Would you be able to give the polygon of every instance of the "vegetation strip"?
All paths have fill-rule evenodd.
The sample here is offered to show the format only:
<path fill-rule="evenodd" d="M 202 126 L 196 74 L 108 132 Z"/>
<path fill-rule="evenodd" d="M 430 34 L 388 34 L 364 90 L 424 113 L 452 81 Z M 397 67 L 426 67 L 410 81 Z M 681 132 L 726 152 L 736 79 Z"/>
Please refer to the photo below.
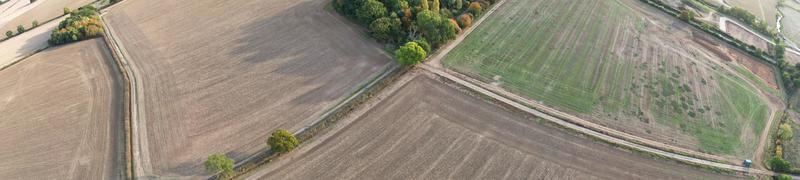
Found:
<path fill-rule="evenodd" d="M 109 27 L 101 17 L 100 20 L 103 25 L 108 28 L 105 33 L 102 33 L 103 37 L 112 53 L 111 53 L 118 71 L 122 74 L 123 86 L 123 118 L 124 132 L 125 152 L 124 150 L 125 158 L 125 175 L 126 179 L 136 179 L 134 168 L 133 147 L 132 124 L 133 118 L 132 107 L 134 105 L 131 99 L 133 90 L 131 80 L 133 78 L 122 52 L 113 34 L 113 30 Z"/>

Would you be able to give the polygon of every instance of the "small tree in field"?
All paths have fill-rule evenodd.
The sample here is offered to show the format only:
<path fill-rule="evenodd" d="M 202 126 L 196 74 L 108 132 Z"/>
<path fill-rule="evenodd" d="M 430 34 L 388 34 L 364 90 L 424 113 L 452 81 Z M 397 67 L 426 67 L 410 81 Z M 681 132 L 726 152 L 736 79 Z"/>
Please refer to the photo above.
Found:
<path fill-rule="evenodd" d="M 788 141 L 791 140 L 794 135 L 793 136 L 793 131 L 790 125 L 788 124 L 781 124 L 779 127 L 778 134 L 778 138 L 784 141 Z"/>
<path fill-rule="evenodd" d="M 24 32 L 25 32 L 25 28 L 21 25 L 18 25 L 17 28 L 18 34 L 20 34 Z"/>
<path fill-rule="evenodd" d="M 13 32 L 11 31 L 7 31 L 5 34 L 7 37 L 8 38 L 12 37 L 13 36 Z"/>
<path fill-rule="evenodd" d="M 280 153 L 288 152 L 294 149 L 299 143 L 299 142 L 292 133 L 291 133 L 284 129 L 279 129 L 275 131 L 274 131 L 267 141 L 268 146 L 270 147 L 273 152 Z"/>
<path fill-rule="evenodd" d="M 426 57 L 426 53 L 424 49 L 415 42 L 409 42 L 402 46 L 395 52 L 398 63 L 405 66 L 409 66 L 414 65 L 419 63 Z"/>
<path fill-rule="evenodd" d="M 32 22 L 32 28 L 38 27 L 39 26 L 39 22 L 35 20 Z"/>
<path fill-rule="evenodd" d="M 213 173 L 220 173 L 221 178 L 222 177 L 229 177 L 233 172 L 233 160 L 222 154 L 216 153 L 218 154 L 214 154 L 210 155 L 204 163 L 205 168 L 208 172 Z"/>

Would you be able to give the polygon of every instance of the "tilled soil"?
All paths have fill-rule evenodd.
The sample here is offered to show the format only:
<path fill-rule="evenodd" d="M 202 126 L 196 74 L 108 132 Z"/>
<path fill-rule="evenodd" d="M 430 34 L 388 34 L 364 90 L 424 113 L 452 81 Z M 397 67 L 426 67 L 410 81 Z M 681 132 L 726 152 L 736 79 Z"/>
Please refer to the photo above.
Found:
<path fill-rule="evenodd" d="M 539 124 L 535 118 L 528 118 L 477 98 L 430 78 L 420 76 L 405 85 L 357 120 L 317 146 L 293 159 L 280 159 L 291 163 L 266 174 L 262 179 L 454 179 L 647 179 L 656 177 L 660 179 L 730 179 L 735 177 L 705 172 L 671 162 L 652 159 L 566 132 L 556 128 Z"/>
<path fill-rule="evenodd" d="M 145 170 L 138 175 L 158 177 L 194 177 L 211 175 L 203 171 L 202 162 L 211 153 L 224 153 L 238 162 L 266 147 L 266 139 L 270 132 L 278 128 L 294 131 L 309 125 L 326 110 L 354 91 L 371 76 L 390 63 L 391 59 L 382 52 L 379 45 L 364 35 L 364 31 L 326 7 L 331 1 L 303 0 L 232 1 L 192 0 L 165 1 L 157 0 L 136 0 L 123 2 L 109 11 L 105 18 L 108 24 L 114 28 L 129 56 L 135 76 L 141 80 L 143 103 L 139 104 L 139 124 L 145 124 L 147 143 L 142 146 L 149 149 L 148 154 L 138 161 Z"/>
<path fill-rule="evenodd" d="M 0 139 L 0 159 L 0 178 L 5 179 L 120 179 L 120 170 L 121 128 L 122 114 L 121 84 L 109 53 L 101 39 L 94 39 L 57 47 L 46 50 L 0 72 Z"/>

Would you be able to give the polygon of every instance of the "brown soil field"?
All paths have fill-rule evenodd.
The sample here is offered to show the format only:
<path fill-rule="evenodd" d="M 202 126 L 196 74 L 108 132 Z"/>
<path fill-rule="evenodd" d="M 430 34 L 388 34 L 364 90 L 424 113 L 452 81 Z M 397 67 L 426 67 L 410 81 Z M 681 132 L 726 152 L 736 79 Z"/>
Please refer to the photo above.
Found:
<path fill-rule="evenodd" d="M 735 177 L 704 172 L 671 162 L 652 159 L 566 132 L 558 128 L 539 124 L 536 118 L 528 118 L 472 96 L 463 91 L 423 75 L 409 82 L 353 122 L 320 143 L 307 151 L 292 158 L 277 160 L 289 162 L 265 174 L 262 179 L 480 179 L 647 179 L 652 176 L 664 179 L 731 179 Z"/>
<path fill-rule="evenodd" d="M 767 84 L 770 88 L 779 89 L 775 75 L 770 66 L 759 60 L 736 49 L 732 48 L 725 44 L 708 39 L 712 38 L 705 35 L 697 35 L 704 33 L 699 31 L 694 33 L 693 40 L 699 44 L 703 45 L 703 47 L 709 50 L 722 59 L 729 62 L 733 62 L 744 67 L 751 73 L 757 76 L 762 81 Z"/>
<path fill-rule="evenodd" d="M 793 65 L 800 63 L 800 54 L 796 54 L 792 52 L 786 51 L 785 56 L 785 61 Z"/>
<path fill-rule="evenodd" d="M 756 35 L 751 33 L 740 26 L 730 21 L 726 21 L 726 32 L 735 38 L 741 40 L 741 41 L 754 46 L 765 51 L 769 50 L 770 44 L 769 46 L 769 42 L 765 41 Z"/>
<path fill-rule="evenodd" d="M 43 2 L 29 11 L 22 14 L 10 21 L 6 24 L 0 28 L 0 32 L 3 33 L 2 38 L 5 38 L 5 32 L 12 31 L 16 34 L 16 26 L 21 25 L 25 27 L 25 29 L 30 29 L 34 20 L 38 21 L 40 25 L 45 23 L 47 21 L 58 17 L 59 16 L 63 15 L 63 8 L 68 7 L 71 9 L 75 9 L 93 2 L 93 0 L 40 0 L 45 2 Z"/>
<path fill-rule="evenodd" d="M 271 131 L 281 127 L 293 131 L 309 125 L 325 111 L 333 106 L 391 63 L 391 59 L 380 49 L 381 45 L 364 35 L 364 30 L 334 12 L 324 9 L 331 1 L 311 1 L 277 0 L 257 1 L 235 0 L 222 2 L 210 0 L 182 0 L 172 1 L 150 0 L 124 1 L 111 9 L 105 16 L 108 25 L 114 28 L 127 52 L 135 74 L 141 81 L 143 103 L 139 104 L 139 122 L 145 124 L 148 152 L 139 162 L 145 170 L 136 175 L 168 177 L 194 177 L 211 175 L 203 171 L 202 162 L 211 153 L 225 153 L 238 162 L 262 150 Z"/>
<path fill-rule="evenodd" d="M 0 176 L 5 179 L 121 179 L 120 162 L 122 108 L 121 85 L 109 52 L 101 39 L 94 39 L 48 49 L 0 72 L 0 139 L 0 159 Z"/>

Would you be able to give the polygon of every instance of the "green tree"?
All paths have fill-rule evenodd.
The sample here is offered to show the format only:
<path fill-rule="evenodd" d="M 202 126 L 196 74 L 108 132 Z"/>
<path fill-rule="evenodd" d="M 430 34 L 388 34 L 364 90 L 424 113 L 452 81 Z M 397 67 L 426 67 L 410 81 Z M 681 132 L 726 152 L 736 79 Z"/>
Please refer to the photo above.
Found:
<path fill-rule="evenodd" d="M 8 37 L 6 38 L 11 38 L 13 36 L 13 32 L 12 31 L 8 31 L 4 34 Z"/>
<path fill-rule="evenodd" d="M 398 18 L 394 18 L 382 17 L 372 22 L 369 27 L 371 36 L 382 42 L 386 42 L 391 40 L 399 34 L 401 24 Z"/>
<path fill-rule="evenodd" d="M 440 5 L 440 0 L 433 0 L 432 5 L 430 10 L 435 12 L 439 12 L 441 8 Z"/>
<path fill-rule="evenodd" d="M 778 180 L 792 180 L 792 177 L 786 174 L 781 174 L 776 177 L 777 179 Z"/>
<path fill-rule="evenodd" d="M 383 17 L 387 15 L 387 11 L 385 6 L 380 2 L 376 0 L 367 0 L 367 2 L 356 11 L 356 18 L 364 24 L 368 24 L 379 18 Z"/>
<path fill-rule="evenodd" d="M 32 28 L 38 27 L 39 26 L 39 22 L 35 20 L 32 22 Z"/>
<path fill-rule="evenodd" d="M 482 8 L 480 3 L 476 2 L 472 2 L 469 4 L 468 11 L 468 12 L 472 14 L 474 17 L 478 17 L 482 12 Z"/>
<path fill-rule="evenodd" d="M 18 24 L 17 29 L 18 34 L 20 34 L 24 32 L 25 32 L 25 28 L 21 25 L 19 25 Z"/>
<path fill-rule="evenodd" d="M 778 138 L 784 141 L 788 141 L 792 139 L 794 135 L 793 134 L 793 130 L 789 124 L 784 123 L 779 126 L 778 134 Z"/>
<path fill-rule="evenodd" d="M 405 66 L 409 66 L 414 65 L 419 63 L 426 57 L 426 53 L 424 49 L 415 42 L 409 42 L 402 46 L 395 52 L 398 63 Z"/>
<path fill-rule="evenodd" d="M 455 1 L 454 4 L 453 8 L 456 10 L 461 10 L 463 7 L 463 1 L 461 0 L 453 0 Z"/>
<path fill-rule="evenodd" d="M 66 15 L 71 14 L 72 10 L 70 8 L 66 7 L 64 7 L 63 10 L 63 14 Z"/>
<path fill-rule="evenodd" d="M 299 143 L 299 142 L 292 133 L 284 129 L 279 129 L 274 131 L 267 141 L 267 145 L 270 147 L 273 152 L 277 153 L 281 153 L 288 152 L 294 149 Z"/>
<path fill-rule="evenodd" d="M 419 46 L 423 48 L 424 51 L 425 49 L 425 52 L 431 52 L 432 48 L 428 42 L 426 41 L 428 40 L 422 39 L 418 39 L 413 41 L 416 42 Z"/>
<path fill-rule="evenodd" d="M 430 10 L 429 7 L 429 5 L 428 0 L 420 0 L 420 4 L 419 4 L 423 11 L 424 10 Z"/>
<path fill-rule="evenodd" d="M 773 170 L 779 172 L 787 172 L 791 170 L 792 169 L 792 165 L 787 161 L 777 156 L 775 156 L 769 160 L 769 163 L 772 169 Z"/>
<path fill-rule="evenodd" d="M 221 178 L 222 177 L 229 177 L 233 172 L 233 167 L 234 161 L 228 157 L 222 154 L 217 153 L 215 154 L 210 155 L 204 163 L 205 168 L 207 172 L 214 173 L 220 173 Z"/>
<path fill-rule="evenodd" d="M 417 13 L 417 23 L 418 29 L 429 42 L 435 47 L 447 41 L 456 37 L 456 28 L 450 23 L 449 19 L 444 18 L 439 14 L 432 11 L 425 10 Z"/>

